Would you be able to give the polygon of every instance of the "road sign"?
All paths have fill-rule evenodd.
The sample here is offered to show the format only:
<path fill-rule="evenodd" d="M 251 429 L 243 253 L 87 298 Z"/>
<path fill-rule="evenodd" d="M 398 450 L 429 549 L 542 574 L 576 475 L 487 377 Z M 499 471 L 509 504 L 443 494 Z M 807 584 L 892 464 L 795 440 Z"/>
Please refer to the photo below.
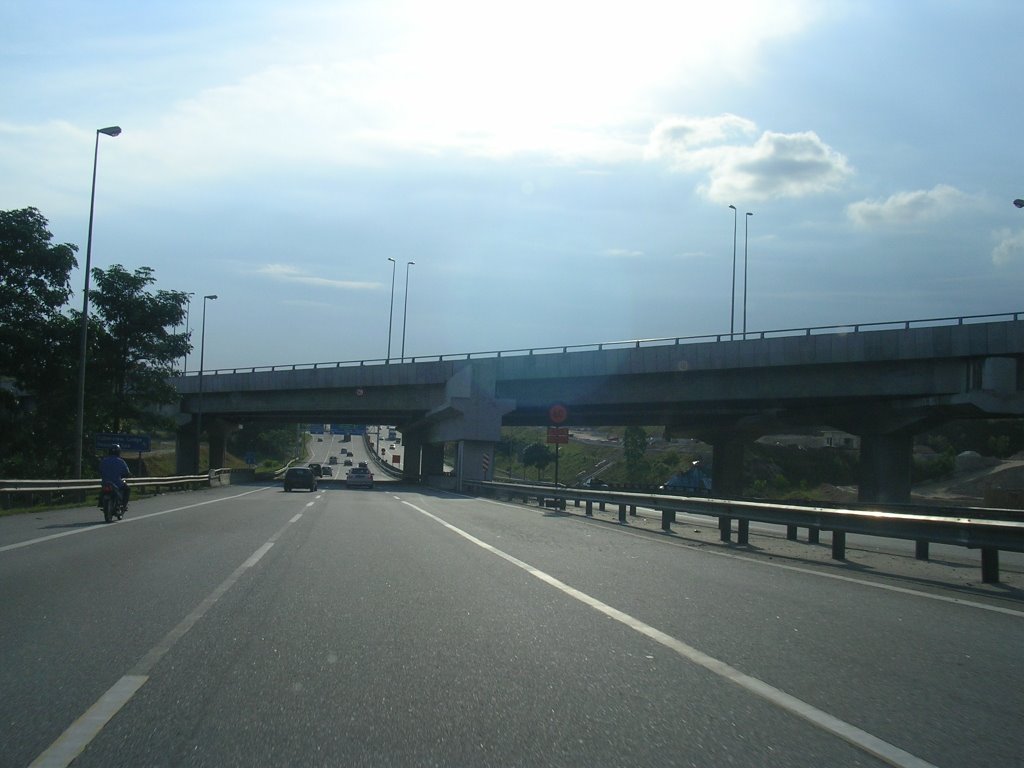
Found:
<path fill-rule="evenodd" d="M 567 444 L 569 441 L 569 429 L 566 427 L 548 427 L 547 432 L 547 438 L 546 442 L 549 444 Z"/>
<path fill-rule="evenodd" d="M 555 424 L 560 424 L 564 422 L 568 416 L 567 407 L 560 403 L 552 405 L 549 409 L 549 420 Z"/>
<path fill-rule="evenodd" d="M 99 433 L 94 436 L 94 445 L 97 450 L 107 450 L 114 445 L 119 445 L 123 452 L 149 452 L 151 449 L 151 439 L 150 435 L 138 435 L 107 433 Z"/>

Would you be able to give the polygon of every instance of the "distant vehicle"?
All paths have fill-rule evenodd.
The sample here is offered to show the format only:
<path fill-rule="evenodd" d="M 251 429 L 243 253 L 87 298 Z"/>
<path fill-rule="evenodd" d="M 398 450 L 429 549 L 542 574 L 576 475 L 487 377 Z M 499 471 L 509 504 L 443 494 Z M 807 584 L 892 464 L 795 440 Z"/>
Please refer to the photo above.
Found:
<path fill-rule="evenodd" d="M 330 456 L 329 458 L 329 462 L 327 462 L 331 465 L 336 465 L 338 462 L 338 457 L 336 456 Z"/>
<path fill-rule="evenodd" d="M 330 466 L 323 466 L 321 469 L 321 477 L 329 477 L 333 476 L 333 472 Z"/>
<path fill-rule="evenodd" d="M 364 466 L 360 466 L 352 469 L 347 473 L 346 480 L 346 487 L 351 488 L 358 487 L 373 488 L 373 474 Z"/>
<path fill-rule="evenodd" d="M 591 477 L 583 481 L 582 486 L 583 488 L 592 489 L 608 489 L 609 485 L 605 482 L 597 478 Z"/>
<path fill-rule="evenodd" d="M 390 444 L 389 446 L 389 450 L 395 450 L 396 447 L 395 444 Z"/>
<path fill-rule="evenodd" d="M 317 441 L 318 442 L 323 442 L 323 438 L 319 438 L 318 436 Z"/>
<path fill-rule="evenodd" d="M 347 467 L 351 467 L 353 464 L 352 460 L 346 458 L 343 463 L 343 465 Z"/>
<path fill-rule="evenodd" d="M 358 463 L 358 467 L 363 468 L 367 468 L 368 466 L 366 461 L 361 461 Z"/>
<path fill-rule="evenodd" d="M 322 465 L 319 463 L 313 462 L 308 464 L 308 467 L 313 473 L 316 477 L 322 477 Z"/>
<path fill-rule="evenodd" d="M 673 476 L 660 486 L 659 490 L 667 492 L 707 494 L 712 490 L 712 478 L 710 473 L 703 468 L 699 461 L 694 461 L 690 469 Z"/>
<path fill-rule="evenodd" d="M 317 477 L 310 467 L 292 467 L 287 469 L 284 478 L 284 491 L 289 492 L 296 488 L 304 488 L 312 492 L 317 490 Z"/>

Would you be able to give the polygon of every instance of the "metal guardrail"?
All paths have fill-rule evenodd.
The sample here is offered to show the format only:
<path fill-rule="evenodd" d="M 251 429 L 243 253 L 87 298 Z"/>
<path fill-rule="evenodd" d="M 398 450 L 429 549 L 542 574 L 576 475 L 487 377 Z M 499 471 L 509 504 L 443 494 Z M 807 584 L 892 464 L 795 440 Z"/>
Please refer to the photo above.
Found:
<path fill-rule="evenodd" d="M 203 376 L 224 374 L 251 373 L 365 366 L 369 365 L 432 362 L 556 354 L 575 352 L 721 342 L 729 341 L 760 340 L 790 336 L 808 336 L 829 333 L 857 333 L 872 331 L 968 324 L 999 319 L 1017 321 L 1024 318 L 1024 311 L 932 318 L 912 320 L 841 324 L 742 332 L 666 337 L 568 345 L 421 356 L 399 359 L 379 358 L 359 360 L 275 365 L 203 370 Z M 199 371 L 178 372 L 178 376 L 199 376 Z"/>
<path fill-rule="evenodd" d="M 593 505 L 618 505 L 618 522 L 627 523 L 627 509 L 634 517 L 638 506 L 661 511 L 661 529 L 669 533 L 677 512 L 718 517 L 721 540 L 732 541 L 732 520 L 738 520 L 737 544 L 749 544 L 749 525 L 750 521 L 787 526 L 787 539 L 796 540 L 798 527 L 808 528 L 808 543 L 817 543 L 820 530 L 830 531 L 832 535 L 832 558 L 845 560 L 846 534 L 855 534 L 916 541 L 916 558 L 927 561 L 929 542 L 947 544 L 980 550 L 983 583 L 999 582 L 999 550 L 1024 552 L 1024 521 L 1012 519 L 1014 512 L 1010 510 L 977 510 L 986 516 L 963 517 L 927 512 L 891 511 L 808 506 L 709 498 L 534 486 L 488 481 L 464 482 L 465 489 L 487 495 L 506 495 L 512 498 L 537 499 L 539 505 L 564 509 L 567 501 L 585 504 L 587 517 L 593 514 Z M 995 517 L 1005 511 L 1004 518 Z"/>
<path fill-rule="evenodd" d="M 101 490 L 101 481 L 97 478 L 67 480 L 49 479 L 22 479 L 0 480 L 0 507 L 7 509 L 12 506 L 11 501 L 15 498 L 28 498 L 32 505 L 35 501 L 35 495 L 41 495 L 47 500 L 43 503 L 51 503 L 57 497 L 67 495 L 81 496 Z M 230 469 L 222 468 L 203 474 L 160 477 L 137 477 L 127 478 L 127 482 L 132 489 L 189 487 L 193 485 L 206 484 L 212 487 L 215 483 L 220 484 L 226 475 L 230 480 Z"/>

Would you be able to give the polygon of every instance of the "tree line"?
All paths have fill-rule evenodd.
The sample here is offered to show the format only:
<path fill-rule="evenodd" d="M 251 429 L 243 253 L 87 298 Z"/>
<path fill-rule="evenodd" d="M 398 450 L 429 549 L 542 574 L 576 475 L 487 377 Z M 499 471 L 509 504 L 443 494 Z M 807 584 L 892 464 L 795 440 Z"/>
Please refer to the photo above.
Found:
<path fill-rule="evenodd" d="M 81 310 L 72 306 L 71 272 L 78 267 L 76 244 L 54 243 L 47 219 L 36 208 L 0 211 L 0 435 L 0 477 L 69 477 L 73 462 L 80 356 Z M 156 408 L 175 402 L 175 390 L 169 381 L 175 366 L 192 348 L 189 332 L 174 330 L 184 322 L 189 293 L 155 288 L 156 279 L 152 267 L 127 268 L 117 263 L 107 269 L 91 268 L 89 298 L 83 456 L 90 457 L 93 434 L 157 430 L 173 426 Z"/>

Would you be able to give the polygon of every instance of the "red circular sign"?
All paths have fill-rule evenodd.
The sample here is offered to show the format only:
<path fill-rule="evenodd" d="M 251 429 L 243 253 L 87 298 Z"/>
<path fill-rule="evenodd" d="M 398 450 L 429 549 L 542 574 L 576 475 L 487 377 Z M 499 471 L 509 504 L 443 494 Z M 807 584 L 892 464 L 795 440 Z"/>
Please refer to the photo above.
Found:
<path fill-rule="evenodd" d="M 568 412 L 566 407 L 561 404 L 555 404 L 549 408 L 549 418 L 552 423 L 559 424 L 563 423 L 568 418 Z"/>

